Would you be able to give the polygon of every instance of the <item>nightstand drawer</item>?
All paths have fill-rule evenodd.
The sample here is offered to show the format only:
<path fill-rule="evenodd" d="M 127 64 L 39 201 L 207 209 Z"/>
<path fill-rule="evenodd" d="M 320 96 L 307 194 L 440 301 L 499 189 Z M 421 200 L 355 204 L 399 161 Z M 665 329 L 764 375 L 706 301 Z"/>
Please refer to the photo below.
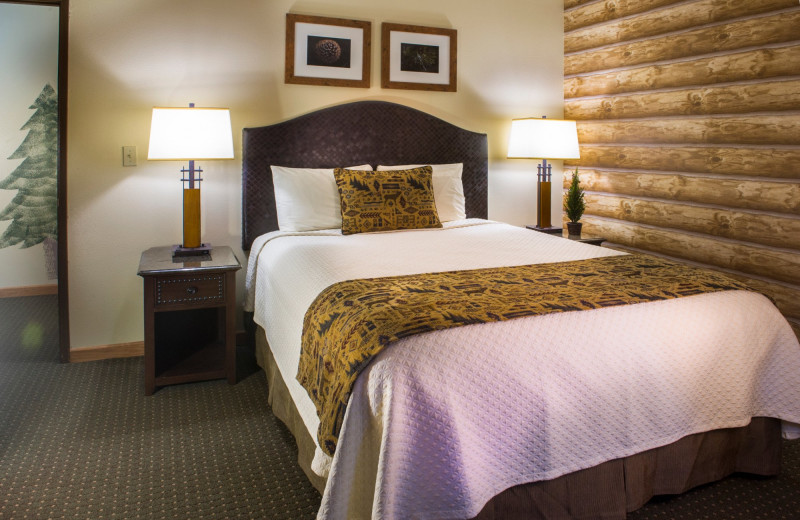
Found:
<path fill-rule="evenodd" d="M 225 291 L 225 277 L 223 273 L 202 275 L 173 277 L 160 277 L 156 279 L 155 296 L 155 305 L 193 304 L 224 303 Z"/>

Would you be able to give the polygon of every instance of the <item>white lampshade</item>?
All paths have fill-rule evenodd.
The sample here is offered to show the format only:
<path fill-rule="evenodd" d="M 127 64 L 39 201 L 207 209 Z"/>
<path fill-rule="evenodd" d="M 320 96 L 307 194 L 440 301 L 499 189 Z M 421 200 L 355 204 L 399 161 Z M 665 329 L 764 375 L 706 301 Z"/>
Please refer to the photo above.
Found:
<path fill-rule="evenodd" d="M 569 120 L 527 118 L 512 120 L 507 158 L 548 159 L 575 159 L 580 157 L 579 150 L 576 122 Z"/>
<path fill-rule="evenodd" d="M 163 160 L 228 159 L 234 158 L 231 125 L 229 108 L 204 108 L 184 107 L 182 108 L 153 108 L 148 155 L 148 159 Z"/>

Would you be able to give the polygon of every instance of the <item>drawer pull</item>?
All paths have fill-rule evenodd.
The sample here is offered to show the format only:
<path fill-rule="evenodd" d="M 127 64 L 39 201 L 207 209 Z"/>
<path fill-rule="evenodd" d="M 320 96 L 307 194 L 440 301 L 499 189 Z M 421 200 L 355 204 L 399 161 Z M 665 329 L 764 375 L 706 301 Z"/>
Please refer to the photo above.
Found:
<path fill-rule="evenodd" d="M 186 291 L 189 295 L 193 295 L 197 293 L 198 292 L 198 288 L 195 286 L 190 286 L 188 287 L 187 287 Z"/>

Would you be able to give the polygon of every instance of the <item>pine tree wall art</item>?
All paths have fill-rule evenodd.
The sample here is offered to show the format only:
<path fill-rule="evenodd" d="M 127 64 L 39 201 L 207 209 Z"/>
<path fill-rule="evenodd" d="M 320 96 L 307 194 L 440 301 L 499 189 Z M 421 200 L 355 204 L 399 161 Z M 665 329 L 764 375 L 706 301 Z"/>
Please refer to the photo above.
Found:
<path fill-rule="evenodd" d="M 0 237 L 0 249 L 20 244 L 23 249 L 43 242 L 49 279 L 56 279 L 57 201 L 57 148 L 58 116 L 56 92 L 50 84 L 46 84 L 30 108 L 35 111 L 21 129 L 28 132 L 19 147 L 9 156 L 9 160 L 24 159 L 8 176 L 0 181 L 0 189 L 18 191 L 10 203 L 0 211 L 0 221 L 12 221 Z"/>

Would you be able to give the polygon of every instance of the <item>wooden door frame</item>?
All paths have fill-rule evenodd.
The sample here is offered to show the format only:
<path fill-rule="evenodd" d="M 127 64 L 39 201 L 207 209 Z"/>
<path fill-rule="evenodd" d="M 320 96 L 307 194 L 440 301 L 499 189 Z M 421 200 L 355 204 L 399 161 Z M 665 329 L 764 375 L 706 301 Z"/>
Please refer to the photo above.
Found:
<path fill-rule="evenodd" d="M 58 133 L 57 209 L 58 227 L 58 295 L 59 317 L 59 346 L 60 362 L 65 363 L 70 362 L 69 299 L 68 283 L 67 196 L 67 138 L 68 50 L 69 6 L 69 0 L 62 0 L 58 3 L 60 8 L 59 15 L 58 97 L 59 126 Z"/>
<path fill-rule="evenodd" d="M 70 353 L 68 282 L 67 211 L 67 96 L 69 0 L 43 0 L 39 1 L 21 0 L 0 0 L 0 3 L 10 3 L 52 6 L 59 7 L 59 37 L 57 94 L 58 100 L 58 144 L 57 173 L 57 231 L 58 235 L 57 248 L 58 305 L 59 339 L 59 358 L 62 363 L 69 362 Z"/>

